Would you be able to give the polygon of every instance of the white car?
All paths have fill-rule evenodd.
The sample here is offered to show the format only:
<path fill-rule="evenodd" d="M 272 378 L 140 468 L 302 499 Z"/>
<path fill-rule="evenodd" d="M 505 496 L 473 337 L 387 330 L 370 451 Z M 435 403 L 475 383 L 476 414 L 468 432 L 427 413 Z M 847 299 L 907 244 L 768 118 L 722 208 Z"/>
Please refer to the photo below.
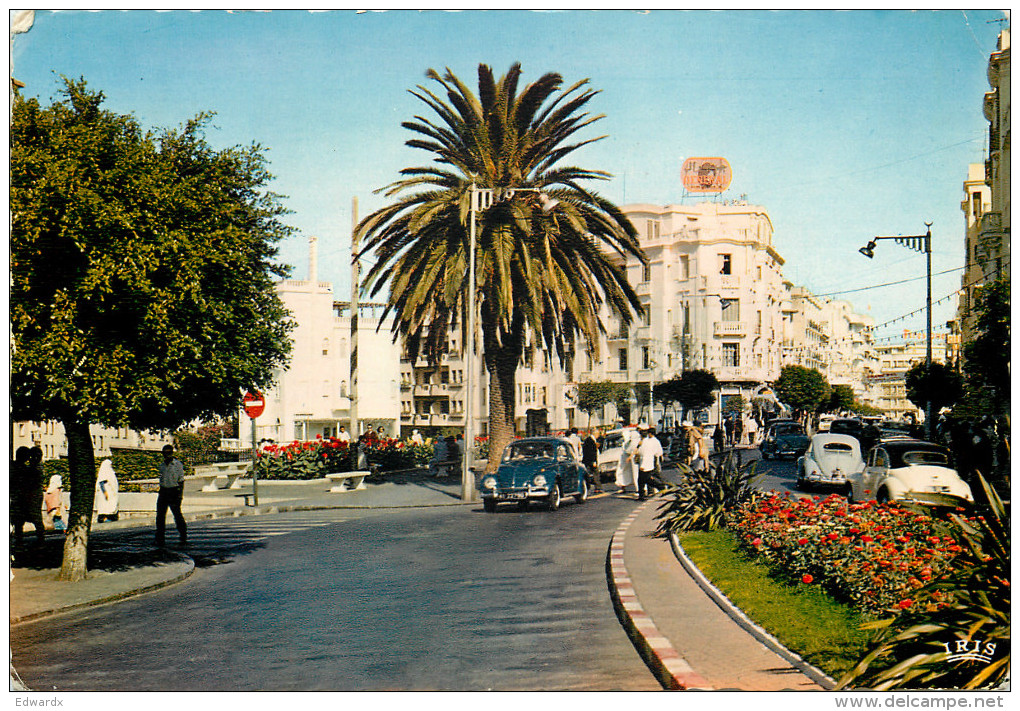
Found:
<path fill-rule="evenodd" d="M 814 435 L 806 452 L 797 460 L 797 487 L 804 489 L 812 485 L 835 487 L 845 492 L 848 479 L 854 475 L 859 475 L 864 468 L 864 461 L 862 457 L 858 440 L 848 435 L 823 433 Z"/>
<path fill-rule="evenodd" d="M 837 419 L 835 415 L 820 415 L 818 423 L 818 433 L 824 433 L 829 431 L 832 422 Z"/>
<path fill-rule="evenodd" d="M 600 442 L 600 448 L 598 456 L 598 469 L 600 476 L 605 476 L 614 475 L 619 461 L 625 436 L 631 429 L 617 429 L 606 432 Z"/>
<path fill-rule="evenodd" d="M 876 500 L 880 502 L 893 501 L 914 501 L 922 503 L 942 502 L 946 496 L 958 497 L 973 502 L 972 492 L 969 486 L 950 465 L 948 450 L 944 447 L 924 441 L 897 438 L 880 442 L 870 451 L 863 471 L 856 475 L 848 477 L 851 499 L 855 501 Z"/>

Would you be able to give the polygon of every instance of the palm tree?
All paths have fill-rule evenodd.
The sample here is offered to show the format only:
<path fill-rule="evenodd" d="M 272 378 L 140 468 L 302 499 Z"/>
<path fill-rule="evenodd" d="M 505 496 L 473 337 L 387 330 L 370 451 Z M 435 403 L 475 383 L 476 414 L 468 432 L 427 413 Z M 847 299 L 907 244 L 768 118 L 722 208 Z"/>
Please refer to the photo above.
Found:
<path fill-rule="evenodd" d="M 419 116 L 401 125 L 418 135 L 405 143 L 433 154 L 433 165 L 402 169 L 402 179 L 376 191 L 401 198 L 365 218 L 357 227 L 365 254 L 374 250 L 375 262 L 362 283 L 373 297 L 387 284 L 390 291 L 385 315 L 394 315 L 394 339 L 404 336 L 410 358 L 421 353 L 434 363 L 445 350 L 448 329 L 460 327 L 466 343 L 464 320 L 467 299 L 471 185 L 492 190 L 497 200 L 477 216 L 476 287 L 482 354 L 489 377 L 490 472 L 496 467 L 504 446 L 514 437 L 515 372 L 523 357 L 540 348 L 562 360 L 573 352 L 575 338 L 581 336 L 596 355 L 606 307 L 629 324 L 640 303 L 618 263 L 631 254 L 645 261 L 633 226 L 619 208 L 579 183 L 610 178 L 609 173 L 558 164 L 566 155 L 603 137 L 567 143 L 575 133 L 603 117 L 579 112 L 596 93 L 584 79 L 561 91 L 561 75 L 549 72 L 517 94 L 521 65 L 515 64 L 497 82 L 487 65 L 478 65 L 478 97 L 448 69 L 442 78 L 434 69 L 425 75 L 445 89 L 447 102 L 422 85 L 410 91 L 438 115 L 439 121 Z M 539 191 L 560 202 L 551 212 L 541 210 Z"/>

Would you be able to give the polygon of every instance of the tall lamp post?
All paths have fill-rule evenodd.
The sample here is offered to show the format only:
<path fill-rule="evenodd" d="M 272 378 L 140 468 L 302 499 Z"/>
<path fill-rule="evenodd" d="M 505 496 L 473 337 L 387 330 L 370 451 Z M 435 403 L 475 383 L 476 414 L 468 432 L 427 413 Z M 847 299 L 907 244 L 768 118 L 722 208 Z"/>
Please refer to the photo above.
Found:
<path fill-rule="evenodd" d="M 927 278 L 926 287 L 926 378 L 930 384 L 930 377 L 932 361 L 932 322 L 931 271 L 931 222 L 926 222 L 927 234 L 910 236 L 878 236 L 869 241 L 865 247 L 860 248 L 859 252 L 870 259 L 873 258 L 877 241 L 891 239 L 902 245 L 919 252 L 924 252 L 926 256 L 926 274 Z M 930 394 L 927 398 L 925 414 L 925 435 L 927 439 L 931 440 L 932 424 L 932 406 Z"/>
<path fill-rule="evenodd" d="M 473 183 L 469 187 L 470 194 L 469 259 L 469 281 L 467 305 L 467 329 L 465 367 L 466 372 L 465 385 L 465 451 L 462 456 L 462 501 L 469 502 L 474 500 L 475 486 L 474 476 L 471 468 L 474 449 L 474 403 L 473 384 L 475 372 L 475 300 L 476 280 L 475 263 L 477 214 L 490 207 L 496 201 L 511 199 L 516 192 L 533 192 L 538 194 L 542 212 L 548 214 L 560 201 L 551 198 L 538 188 L 506 188 L 502 189 L 480 188 Z"/>

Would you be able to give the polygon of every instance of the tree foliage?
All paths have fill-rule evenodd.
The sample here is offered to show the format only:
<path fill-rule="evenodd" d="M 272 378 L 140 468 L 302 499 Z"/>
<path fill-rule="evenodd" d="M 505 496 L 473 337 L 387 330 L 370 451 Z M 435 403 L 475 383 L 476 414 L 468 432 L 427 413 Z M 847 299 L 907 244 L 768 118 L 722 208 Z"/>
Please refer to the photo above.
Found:
<path fill-rule="evenodd" d="M 828 411 L 833 413 L 842 411 L 853 410 L 855 398 L 852 387 L 848 385 L 832 385 L 828 403 L 826 407 Z"/>
<path fill-rule="evenodd" d="M 983 414 L 1004 415 L 1010 412 L 1011 389 L 1010 370 L 1010 286 L 1008 280 L 1002 278 L 978 289 L 975 299 L 975 306 L 978 315 L 976 337 L 964 346 L 964 357 L 963 368 L 969 400 L 986 404 L 989 411 Z"/>
<path fill-rule="evenodd" d="M 937 416 L 941 409 L 955 404 L 963 394 L 962 379 L 953 369 L 934 360 L 929 371 L 924 362 L 915 363 L 908 371 L 905 377 L 906 397 L 918 408 L 925 412 L 930 399 L 933 416 Z"/>
<path fill-rule="evenodd" d="M 798 411 L 805 412 L 814 412 L 818 407 L 828 403 L 831 391 L 829 384 L 823 375 L 816 369 L 795 365 L 790 365 L 782 368 L 780 376 L 775 383 L 775 390 L 779 400 Z"/>
<path fill-rule="evenodd" d="M 681 376 L 673 378 L 663 383 L 666 391 L 664 396 L 680 404 L 685 413 L 690 410 L 698 410 L 710 406 L 715 400 L 714 392 L 720 388 L 719 383 L 715 375 L 705 370 L 686 370 Z"/>
<path fill-rule="evenodd" d="M 243 390 L 270 384 L 273 369 L 286 362 L 290 324 L 273 282 L 286 271 L 275 262 L 278 241 L 290 232 L 278 219 L 284 212 L 276 196 L 263 190 L 270 179 L 262 148 L 256 145 L 215 151 L 202 136 L 210 115 L 201 115 L 177 129 L 145 133 L 134 118 L 103 109 L 104 94 L 88 89 L 84 80 L 64 80 L 60 99 L 44 109 L 36 99 L 15 99 L 11 127 L 11 406 L 14 419 L 61 419 L 68 437 L 72 506 L 62 577 L 82 578 L 91 512 L 95 468 L 88 424 L 145 429 L 172 429 L 192 419 L 234 414 Z"/>
<path fill-rule="evenodd" d="M 469 238 L 472 214 L 477 217 L 475 302 L 480 313 L 481 350 L 489 377 L 490 470 L 496 467 L 501 450 L 514 434 L 516 368 L 528 352 L 539 348 L 563 361 L 579 338 L 594 352 L 605 326 L 600 315 L 604 306 L 628 324 L 640 303 L 621 266 L 609 256 L 613 253 L 645 260 L 633 226 L 619 208 L 582 184 L 610 177 L 608 173 L 562 164 L 574 151 L 600 138 L 577 140 L 574 135 L 603 117 L 583 112 L 596 93 L 584 79 L 564 89 L 561 75 L 549 72 L 519 90 L 521 67 L 516 63 L 498 80 L 484 63 L 478 67 L 478 94 L 448 70 L 442 75 L 431 69 L 426 74 L 439 91 L 420 85 L 410 92 L 430 109 L 430 117 L 418 116 L 401 124 L 416 134 L 406 145 L 429 152 L 434 164 L 401 170 L 403 178 L 380 190 L 396 200 L 365 218 L 358 226 L 366 252 L 374 252 L 376 262 L 363 281 L 372 296 L 388 286 L 387 314 L 394 315 L 394 338 L 404 337 L 409 353 L 438 360 L 451 328 L 463 327 L 469 291 Z M 492 206 L 471 210 L 472 185 L 492 192 Z M 559 202 L 553 210 L 543 203 L 540 192 Z"/>
<path fill-rule="evenodd" d="M 583 382 L 577 384 L 577 408 L 589 415 L 589 423 L 593 414 L 604 410 L 605 405 L 616 402 L 623 384 L 607 380 L 605 381 Z"/>

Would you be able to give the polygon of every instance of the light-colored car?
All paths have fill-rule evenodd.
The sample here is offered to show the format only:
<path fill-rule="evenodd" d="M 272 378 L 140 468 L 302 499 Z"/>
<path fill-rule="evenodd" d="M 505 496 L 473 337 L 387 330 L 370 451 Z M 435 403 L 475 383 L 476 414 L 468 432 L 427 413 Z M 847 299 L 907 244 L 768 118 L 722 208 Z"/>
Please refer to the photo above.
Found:
<path fill-rule="evenodd" d="M 813 486 L 835 487 L 844 492 L 849 477 L 862 471 L 864 467 L 864 462 L 857 439 L 848 435 L 822 433 L 814 435 L 806 452 L 797 460 L 797 487 L 804 489 Z"/>
<path fill-rule="evenodd" d="M 848 477 L 850 498 L 855 501 L 876 500 L 880 502 L 893 501 L 914 501 L 922 503 L 941 503 L 951 501 L 948 497 L 958 497 L 973 502 L 971 489 L 950 464 L 949 453 L 946 448 L 929 442 L 897 438 L 880 442 L 869 453 L 864 469 L 859 473 Z"/>
<path fill-rule="evenodd" d="M 618 464 L 621 453 L 624 440 L 624 436 L 627 430 L 623 429 L 616 429 L 608 432 L 604 435 L 600 442 L 600 447 L 598 457 L 598 469 L 600 476 L 605 476 L 614 475 Z"/>
<path fill-rule="evenodd" d="M 818 433 L 823 433 L 828 432 L 832 422 L 837 419 L 835 415 L 826 414 L 819 417 L 818 424 Z"/>

